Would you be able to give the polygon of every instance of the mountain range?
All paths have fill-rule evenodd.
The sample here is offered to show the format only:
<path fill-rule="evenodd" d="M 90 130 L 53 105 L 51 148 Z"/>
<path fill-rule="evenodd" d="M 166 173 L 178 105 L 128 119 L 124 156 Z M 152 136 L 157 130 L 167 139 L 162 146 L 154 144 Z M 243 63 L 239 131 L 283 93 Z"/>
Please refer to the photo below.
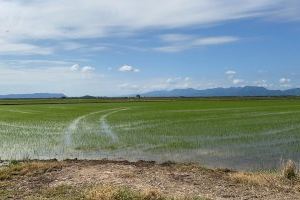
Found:
<path fill-rule="evenodd" d="M 252 86 L 246 86 L 244 87 L 234 87 L 224 88 L 220 87 L 218 88 L 206 89 L 200 90 L 191 88 L 181 89 L 165 90 L 153 91 L 145 93 L 140 94 L 140 96 L 145 97 L 232 97 L 236 96 L 239 97 L 272 96 L 300 96 L 300 88 L 296 88 L 284 90 L 274 90 L 268 89 L 264 87 Z M 33 93 L 31 94 L 14 94 L 0 95 L 0 99 L 33 99 L 54 98 L 63 98 L 67 96 L 62 93 Z"/>
<path fill-rule="evenodd" d="M 250 86 L 246 86 L 244 87 L 240 87 L 220 88 L 216 88 L 200 90 L 194 89 L 192 88 L 182 89 L 166 90 L 154 91 L 141 94 L 141 96 L 146 97 L 220 97 L 225 96 L 223 97 L 236 96 L 240 96 L 238 97 L 247 96 L 300 96 L 300 88 L 289 89 L 285 90 L 271 90 L 264 87 Z"/>
<path fill-rule="evenodd" d="M 35 99 L 52 98 L 60 98 L 67 97 L 64 94 L 60 93 L 35 93 L 31 94 L 12 94 L 4 95 L 0 95 L 0 99 L 28 99 L 26 98 L 31 99 Z"/>

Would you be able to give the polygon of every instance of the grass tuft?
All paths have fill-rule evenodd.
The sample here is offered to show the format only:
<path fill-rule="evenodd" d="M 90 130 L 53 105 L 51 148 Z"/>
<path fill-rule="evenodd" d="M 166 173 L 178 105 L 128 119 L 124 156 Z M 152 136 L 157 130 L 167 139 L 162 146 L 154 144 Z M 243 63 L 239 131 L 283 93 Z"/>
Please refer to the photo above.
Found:
<path fill-rule="evenodd" d="M 283 177 L 284 177 L 290 180 L 296 178 L 297 174 L 297 168 L 295 162 L 291 160 L 289 160 L 283 165 L 282 172 Z"/>

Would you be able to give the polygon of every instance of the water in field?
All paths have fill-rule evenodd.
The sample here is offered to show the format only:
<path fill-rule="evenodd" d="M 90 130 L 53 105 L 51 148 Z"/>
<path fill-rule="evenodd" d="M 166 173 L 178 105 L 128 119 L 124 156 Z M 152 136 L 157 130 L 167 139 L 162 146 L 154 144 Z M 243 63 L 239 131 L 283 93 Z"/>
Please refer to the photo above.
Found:
<path fill-rule="evenodd" d="M 263 169 L 278 168 L 281 159 L 289 158 L 300 162 L 300 100 L 195 100 L 177 101 L 146 102 L 100 103 L 21 105 L 0 105 L 0 158 L 4 160 L 9 159 L 48 159 L 52 158 L 63 159 L 71 158 L 88 159 L 99 159 L 106 158 L 113 159 L 144 160 L 191 162 L 196 162 L 213 167 L 225 167 L 237 169 Z"/>

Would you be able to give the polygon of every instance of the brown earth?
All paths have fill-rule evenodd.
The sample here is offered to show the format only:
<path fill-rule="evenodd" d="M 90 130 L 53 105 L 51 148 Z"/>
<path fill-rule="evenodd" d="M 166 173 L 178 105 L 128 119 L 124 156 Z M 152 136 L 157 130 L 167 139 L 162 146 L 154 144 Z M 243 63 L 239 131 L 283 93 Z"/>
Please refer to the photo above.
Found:
<path fill-rule="evenodd" d="M 197 197 L 204 199 L 237 199 L 290 200 L 295 200 L 300 199 L 300 180 L 296 178 L 289 180 L 277 173 L 257 172 L 249 173 L 230 171 L 232 170 L 207 169 L 195 164 L 177 164 L 171 163 L 157 164 L 153 162 L 140 161 L 132 163 L 127 161 L 110 161 L 106 160 L 96 161 L 82 161 L 72 160 L 59 162 L 57 161 L 35 161 L 20 163 L 0 168 L 0 199 L 92 199 L 86 194 L 98 187 L 107 186 L 120 188 L 125 187 L 131 190 L 140 192 L 149 191 L 154 191 L 168 198 L 185 199 L 189 198 L 194 199 Z M 48 193 L 54 193 L 64 186 L 63 195 L 60 194 L 57 196 Z"/>

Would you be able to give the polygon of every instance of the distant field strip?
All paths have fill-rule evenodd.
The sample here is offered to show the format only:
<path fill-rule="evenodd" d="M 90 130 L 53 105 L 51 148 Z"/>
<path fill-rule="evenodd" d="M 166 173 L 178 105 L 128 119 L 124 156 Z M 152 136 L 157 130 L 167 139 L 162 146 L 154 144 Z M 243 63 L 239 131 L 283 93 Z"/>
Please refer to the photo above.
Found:
<path fill-rule="evenodd" d="M 15 113 L 29 114 L 33 114 L 33 112 L 29 111 L 23 111 L 15 109 L 0 109 L 2 111 L 10 112 Z"/>

